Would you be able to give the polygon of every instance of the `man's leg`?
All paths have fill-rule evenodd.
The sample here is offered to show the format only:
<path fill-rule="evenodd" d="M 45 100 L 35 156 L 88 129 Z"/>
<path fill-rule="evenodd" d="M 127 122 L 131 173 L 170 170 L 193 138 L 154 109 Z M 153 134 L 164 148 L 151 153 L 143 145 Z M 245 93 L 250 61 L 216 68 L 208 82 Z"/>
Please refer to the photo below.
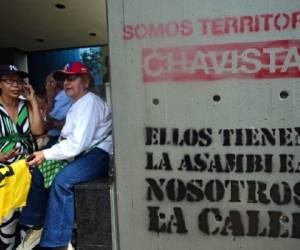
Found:
<path fill-rule="evenodd" d="M 109 154 L 106 152 L 98 148 L 94 148 L 94 149 L 80 156 L 75 160 L 64 167 L 61 171 L 55 178 L 52 184 L 50 191 L 49 199 L 42 237 L 40 244 L 43 247 L 61 247 L 67 245 L 71 238 L 74 220 L 74 199 L 73 188 L 75 184 L 82 182 L 93 180 L 101 176 L 105 176 L 108 174 L 109 158 Z"/>

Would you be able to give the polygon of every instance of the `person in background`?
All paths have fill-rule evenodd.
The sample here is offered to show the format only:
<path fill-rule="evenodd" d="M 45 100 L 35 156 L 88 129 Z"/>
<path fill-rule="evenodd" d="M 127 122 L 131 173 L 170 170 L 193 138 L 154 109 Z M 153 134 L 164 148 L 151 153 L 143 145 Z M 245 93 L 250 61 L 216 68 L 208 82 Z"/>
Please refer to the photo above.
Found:
<path fill-rule="evenodd" d="M 24 80 L 28 76 L 25 72 L 18 70 L 16 66 L 12 65 L 0 65 L 0 169 L 20 159 L 33 151 L 33 145 L 31 139 L 31 135 L 39 135 L 44 133 L 44 125 L 38 106 L 32 86 L 30 84 L 26 84 Z M 8 250 L 15 249 L 16 237 L 16 229 L 17 223 L 20 213 L 20 209 L 11 212 L 2 222 L 0 225 L 0 250 Z M 26 98 L 22 97 L 23 94 Z"/>
<path fill-rule="evenodd" d="M 48 132 L 49 141 L 45 147 L 46 148 L 50 147 L 56 143 L 59 137 L 62 128 L 65 122 L 65 118 L 67 113 L 73 102 L 72 98 L 67 96 L 63 88 L 64 80 L 60 74 L 50 73 L 46 79 L 46 104 L 45 111 L 46 121 Z"/>
<path fill-rule="evenodd" d="M 64 70 L 55 72 L 64 77 L 64 89 L 67 95 L 75 101 L 67 113 L 65 125 L 62 129 L 60 138 L 58 142 L 50 148 L 33 153 L 32 159 L 27 162 L 31 166 L 38 166 L 46 160 L 69 160 L 73 158 L 55 177 L 49 191 L 48 199 L 44 199 L 43 177 L 39 171 L 38 167 L 34 168 L 32 184 L 27 201 L 27 205 L 22 212 L 20 223 L 24 225 L 33 225 L 38 229 L 38 225 L 42 225 L 42 229 L 36 230 L 31 231 L 26 240 L 16 249 L 31 249 L 33 241 L 38 238 L 37 235 L 41 235 L 40 246 L 53 249 L 67 249 L 69 243 L 71 238 L 74 220 L 74 201 L 73 186 L 79 183 L 93 180 L 99 177 L 108 175 L 109 160 L 109 156 L 112 152 L 112 138 L 111 134 L 112 126 L 111 112 L 107 104 L 102 101 L 101 98 L 89 91 L 95 81 L 87 67 L 79 62 L 74 62 L 66 65 Z"/>
<path fill-rule="evenodd" d="M 46 108 L 47 102 L 46 95 L 41 93 L 37 94 L 36 93 L 36 97 L 39 109 L 42 116 L 44 122 L 46 122 Z M 35 138 L 35 147 L 38 149 L 44 148 L 47 144 L 49 142 L 49 138 L 47 135 L 47 130 L 43 135 L 37 136 Z"/>
<path fill-rule="evenodd" d="M 46 121 L 46 107 L 47 99 L 45 94 L 36 94 L 36 98 L 40 112 L 44 121 Z"/>

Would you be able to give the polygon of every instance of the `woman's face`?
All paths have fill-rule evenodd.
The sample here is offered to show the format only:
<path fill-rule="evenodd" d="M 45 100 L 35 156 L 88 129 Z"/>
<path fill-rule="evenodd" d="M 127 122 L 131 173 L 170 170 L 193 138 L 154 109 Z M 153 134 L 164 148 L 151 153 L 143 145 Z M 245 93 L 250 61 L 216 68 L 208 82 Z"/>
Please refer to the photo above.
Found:
<path fill-rule="evenodd" d="M 4 75 L 0 76 L 0 84 L 1 96 L 3 96 L 11 98 L 18 98 L 22 93 L 23 89 L 23 85 L 24 83 L 21 77 L 17 74 L 13 74 L 9 75 Z"/>
<path fill-rule="evenodd" d="M 65 80 L 64 83 L 64 88 L 65 92 L 67 95 L 75 100 L 77 100 L 84 95 L 87 91 L 89 84 L 89 83 L 86 77 L 78 75 L 67 75 Z"/>

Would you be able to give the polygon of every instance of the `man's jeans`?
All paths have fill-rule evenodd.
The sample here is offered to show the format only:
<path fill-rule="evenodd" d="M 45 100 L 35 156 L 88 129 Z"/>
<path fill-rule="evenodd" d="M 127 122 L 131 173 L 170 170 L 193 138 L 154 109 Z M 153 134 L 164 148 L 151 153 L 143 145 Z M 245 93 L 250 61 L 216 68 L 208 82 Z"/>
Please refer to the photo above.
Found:
<path fill-rule="evenodd" d="M 98 148 L 94 148 L 89 152 L 79 156 L 75 160 L 64 167 L 55 178 L 49 190 L 43 187 L 43 177 L 39 170 L 35 169 L 32 174 L 32 182 L 27 202 L 27 206 L 23 209 L 21 214 L 20 223 L 24 225 L 43 225 L 43 231 L 40 246 L 45 247 L 58 247 L 67 245 L 71 238 L 74 220 L 74 201 L 73 186 L 81 182 L 91 181 L 101 176 L 105 176 L 108 174 L 109 158 L 109 154 L 106 152 Z"/>

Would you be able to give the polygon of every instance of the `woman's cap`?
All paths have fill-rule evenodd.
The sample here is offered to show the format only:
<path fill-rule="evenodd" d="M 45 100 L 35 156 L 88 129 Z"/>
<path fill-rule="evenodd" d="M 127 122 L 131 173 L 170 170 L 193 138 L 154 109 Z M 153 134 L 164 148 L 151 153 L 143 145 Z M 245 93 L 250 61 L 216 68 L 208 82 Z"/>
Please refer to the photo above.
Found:
<path fill-rule="evenodd" d="M 0 76 L 5 75 L 18 74 L 22 77 L 20 78 L 26 78 L 28 77 L 28 73 L 25 72 L 20 70 L 14 65 L 0 65 Z"/>
<path fill-rule="evenodd" d="M 74 74 L 78 75 L 83 74 L 90 74 L 90 70 L 87 67 L 87 66 L 82 63 L 78 61 L 74 61 L 76 62 L 71 62 L 65 65 L 64 69 L 63 70 L 59 70 L 54 72 L 54 77 L 59 77 L 65 75 L 69 75 Z"/>

